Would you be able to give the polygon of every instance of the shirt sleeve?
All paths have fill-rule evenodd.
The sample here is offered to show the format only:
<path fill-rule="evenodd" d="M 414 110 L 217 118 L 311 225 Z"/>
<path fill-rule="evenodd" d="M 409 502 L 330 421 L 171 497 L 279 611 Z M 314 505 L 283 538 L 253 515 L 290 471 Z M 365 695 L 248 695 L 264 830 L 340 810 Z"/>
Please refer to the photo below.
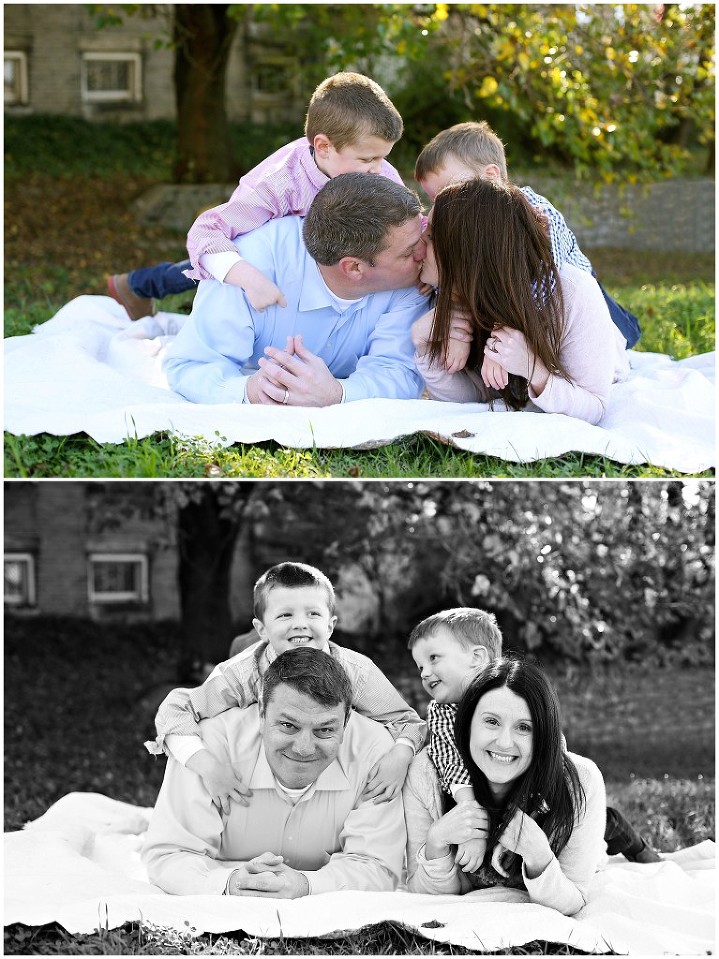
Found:
<path fill-rule="evenodd" d="M 335 646 L 340 662 L 346 667 L 352 659 L 354 667 L 347 670 L 353 679 L 353 707 L 361 714 L 385 726 L 396 742 L 400 737 L 409 741 L 416 753 L 422 746 L 426 736 L 427 725 L 406 702 L 383 672 L 367 657 L 357 654 L 353 655 L 343 647 Z"/>
<path fill-rule="evenodd" d="M 547 218 L 553 258 L 558 269 L 568 262 L 587 272 L 591 273 L 592 269 L 590 262 L 580 249 L 575 235 L 567 224 L 564 216 L 548 199 L 534 191 L 529 187 L 523 187 L 522 192 L 532 205 Z"/>
<path fill-rule="evenodd" d="M 241 288 L 213 280 L 200 282 L 195 298 L 191 315 L 178 334 L 164 362 L 169 388 L 194 403 L 243 403 L 245 396 L 246 386 L 249 376 L 241 371 L 252 355 L 255 341 L 255 322 L 253 312 Z"/>
<path fill-rule="evenodd" d="M 390 301 L 388 309 L 379 317 L 369 334 L 367 350 L 358 360 L 355 370 L 346 378 L 341 380 L 346 402 L 367 398 L 414 399 L 419 398 L 423 384 L 414 361 L 414 350 L 410 334 L 411 325 L 426 311 L 426 300 L 415 288 L 396 292 Z"/>
<path fill-rule="evenodd" d="M 430 363 L 428 355 L 421 355 L 415 352 L 415 362 L 429 394 L 432 399 L 441 401 L 461 403 L 476 402 L 488 402 L 489 395 L 479 375 L 463 370 L 453 374 L 449 373 L 436 362 Z"/>
<path fill-rule="evenodd" d="M 155 720 L 157 739 L 146 745 L 149 751 L 156 754 L 165 751 L 165 738 L 172 733 L 184 736 L 199 737 L 198 725 L 201 720 L 215 716 L 234 706 L 246 707 L 257 701 L 258 687 L 260 679 L 256 658 L 261 652 L 261 644 L 256 644 L 232 659 L 218 665 L 208 679 L 200 686 L 193 689 L 179 688 L 172 691 L 160 705 Z"/>
<path fill-rule="evenodd" d="M 404 805 L 407 833 L 407 887 L 410 892 L 436 894 L 458 894 L 465 890 L 461 876 L 451 851 L 441 859 L 427 860 L 423 852 L 429 828 L 441 817 L 441 796 L 438 777 L 427 751 L 423 750 L 415 758 L 410 767 L 402 795 Z"/>
<path fill-rule="evenodd" d="M 223 828 L 222 816 L 197 775 L 170 758 L 165 771 L 165 776 L 150 824 L 141 856 L 151 882 L 172 895 L 223 895 L 231 872 L 244 864 L 238 861 L 218 861 Z"/>
<path fill-rule="evenodd" d="M 614 326 L 599 286 L 592 277 L 575 270 L 571 282 L 562 281 L 565 311 L 565 325 L 560 352 L 561 361 L 571 380 L 551 374 L 543 392 L 538 395 L 529 388 L 529 396 L 533 404 L 544 412 L 562 413 L 597 425 L 605 413 L 617 363 L 617 345 Z"/>
<path fill-rule="evenodd" d="M 188 232 L 187 241 L 188 254 L 194 269 L 186 274 L 195 279 L 211 279 L 211 274 L 202 266 L 201 257 L 208 254 L 225 253 L 238 253 L 232 239 L 258 228 L 270 220 L 295 212 L 287 205 L 287 198 L 283 191 L 276 188 L 271 179 L 267 178 L 252 186 L 240 182 L 228 202 L 201 213 Z"/>
<path fill-rule="evenodd" d="M 471 786 L 471 780 L 457 749 L 454 734 L 454 721 L 456 714 L 456 707 L 452 704 L 440 704 L 432 700 L 428 707 L 427 721 L 429 733 L 429 754 L 439 775 L 442 787 L 446 793 L 453 794 L 455 788 L 467 786 Z"/>
<path fill-rule="evenodd" d="M 604 837 L 606 825 L 606 795 L 604 782 L 600 771 L 591 760 L 570 754 L 570 758 L 574 760 L 586 798 L 586 805 L 576 816 L 573 831 L 567 844 L 540 875 L 532 879 L 527 877 L 523 866 L 523 877 L 531 901 L 553 908 L 566 915 L 573 915 L 586 905 L 590 882 L 606 852 Z"/>

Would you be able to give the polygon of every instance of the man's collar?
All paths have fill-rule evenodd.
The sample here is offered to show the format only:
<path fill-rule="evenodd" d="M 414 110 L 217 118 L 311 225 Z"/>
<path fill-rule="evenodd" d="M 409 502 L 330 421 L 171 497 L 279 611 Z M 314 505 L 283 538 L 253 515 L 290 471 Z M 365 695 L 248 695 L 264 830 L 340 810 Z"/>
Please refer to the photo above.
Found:
<path fill-rule="evenodd" d="M 307 252 L 306 254 L 302 286 L 298 306 L 298 312 L 308 312 L 321 309 L 331 308 L 340 316 L 351 315 L 362 306 L 365 301 L 367 294 L 359 297 L 343 311 L 334 296 L 330 290 L 321 273 L 319 266 Z"/>

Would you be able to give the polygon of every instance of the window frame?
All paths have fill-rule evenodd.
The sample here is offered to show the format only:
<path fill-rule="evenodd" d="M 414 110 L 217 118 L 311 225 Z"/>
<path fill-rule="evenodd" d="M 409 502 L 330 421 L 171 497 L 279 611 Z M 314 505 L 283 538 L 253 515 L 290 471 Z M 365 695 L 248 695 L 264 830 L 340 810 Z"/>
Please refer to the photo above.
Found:
<path fill-rule="evenodd" d="M 87 569 L 88 579 L 88 599 L 91 604 L 106 605 L 147 604 L 149 600 L 149 563 L 147 554 L 136 552 L 93 552 L 88 555 L 88 565 Z M 135 564 L 139 566 L 139 587 L 136 591 L 114 592 L 104 592 L 95 590 L 94 575 L 94 563 L 112 563 L 122 564 Z"/>
<path fill-rule="evenodd" d="M 23 597 L 8 596 L 4 588 L 4 605 L 16 608 L 29 608 L 37 606 L 36 574 L 35 565 L 35 557 L 31 552 L 13 551 L 4 553 L 4 562 L 23 562 L 27 565 L 26 593 Z"/>
<path fill-rule="evenodd" d="M 137 102 L 142 99 L 142 57 L 140 53 L 127 51 L 82 51 L 81 85 L 81 97 L 84 102 L 93 103 L 128 103 Z M 121 62 L 131 64 L 130 78 L 127 90 L 108 90 L 92 91 L 88 89 L 88 65 L 89 61 Z"/>
<path fill-rule="evenodd" d="M 18 94 L 16 98 L 11 100 L 4 100 L 5 107 L 21 106 L 27 105 L 29 101 L 28 58 L 26 51 L 15 49 L 6 49 L 4 52 L 5 61 L 12 60 L 17 62 L 18 66 Z"/>

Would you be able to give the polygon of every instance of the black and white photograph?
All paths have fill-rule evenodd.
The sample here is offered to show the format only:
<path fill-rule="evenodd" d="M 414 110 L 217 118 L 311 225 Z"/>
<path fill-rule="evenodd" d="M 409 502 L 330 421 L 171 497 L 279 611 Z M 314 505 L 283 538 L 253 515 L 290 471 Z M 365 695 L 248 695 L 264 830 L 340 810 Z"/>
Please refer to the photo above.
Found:
<path fill-rule="evenodd" d="M 433 952 L 521 951 L 572 954 L 711 951 L 714 923 L 714 485 L 705 481 L 465 482 L 5 482 L 5 656 L 6 952 L 36 954 L 86 952 L 251 954 Z"/>

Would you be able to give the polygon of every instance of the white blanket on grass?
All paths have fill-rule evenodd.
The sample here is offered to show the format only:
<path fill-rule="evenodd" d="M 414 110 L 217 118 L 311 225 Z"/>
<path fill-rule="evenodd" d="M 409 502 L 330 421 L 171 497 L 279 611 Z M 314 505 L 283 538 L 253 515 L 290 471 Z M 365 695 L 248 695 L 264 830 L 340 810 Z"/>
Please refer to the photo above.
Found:
<path fill-rule="evenodd" d="M 385 444 L 419 431 L 463 449 L 516 462 L 529 462 L 574 451 L 601 455 L 626 464 L 648 463 L 688 474 L 715 466 L 715 365 L 713 352 L 677 362 L 658 354 L 630 353 L 632 372 L 628 381 L 614 386 L 607 411 L 599 427 L 568 416 L 525 411 L 518 415 L 489 410 L 486 404 L 454 404 L 423 400 L 365 400 L 323 409 L 194 404 L 169 391 L 161 366 L 162 359 L 186 316 L 162 313 L 131 324 L 122 308 L 109 297 L 81 296 L 67 304 L 50 320 L 34 329 L 32 334 L 5 340 L 5 429 L 14 434 L 70 435 L 84 432 L 99 442 L 118 443 L 164 431 L 224 445 L 272 440 L 291 448 L 365 448 Z"/>
<path fill-rule="evenodd" d="M 138 855 L 151 810 L 122 803 L 94 793 L 70 793 L 22 831 L 6 834 L 4 855 L 5 925 L 16 923 L 37 926 L 55 921 L 72 933 L 91 933 L 99 926 L 115 927 L 140 919 L 155 926 L 212 933 L 243 930 L 252 937 L 304 937 L 337 934 L 385 921 L 398 922 L 427 938 L 484 951 L 515 947 L 536 940 L 570 944 L 589 953 L 650 954 L 699 954 L 714 951 L 715 853 L 711 840 L 667 856 L 662 863 L 638 866 L 615 856 L 592 882 L 588 904 L 576 917 L 566 917 L 551 909 L 526 902 L 526 894 L 517 890 L 490 889 L 459 896 L 414 895 L 406 892 L 382 893 L 336 892 L 293 901 L 252 897 L 170 896 L 149 883 Z"/>

